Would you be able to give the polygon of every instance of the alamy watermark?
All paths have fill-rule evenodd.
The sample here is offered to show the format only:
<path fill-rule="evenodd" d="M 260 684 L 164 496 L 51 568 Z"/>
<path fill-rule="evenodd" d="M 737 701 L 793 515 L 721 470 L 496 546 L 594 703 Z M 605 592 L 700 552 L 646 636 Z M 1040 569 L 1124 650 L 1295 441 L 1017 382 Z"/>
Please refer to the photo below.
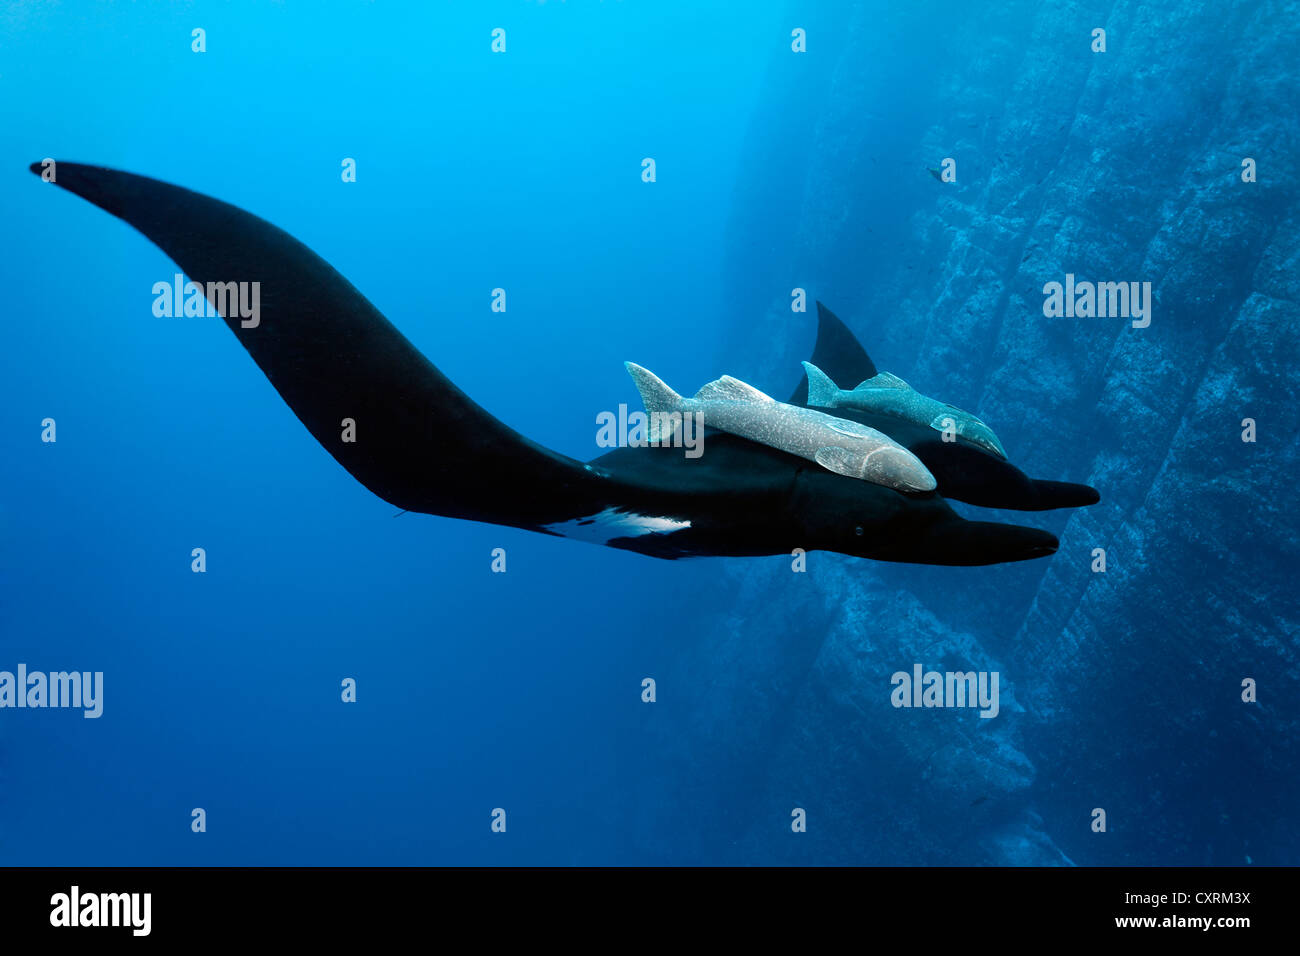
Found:
<path fill-rule="evenodd" d="M 152 313 L 157 317 L 219 317 L 240 318 L 242 328 L 257 328 L 260 323 L 260 282 L 209 282 L 205 285 L 185 280 L 182 274 L 175 274 L 172 282 L 159 281 L 153 284 L 151 292 L 155 296 Z"/>
<path fill-rule="evenodd" d="M 677 411 L 648 413 L 640 411 L 629 412 L 627 404 L 619 404 L 617 413 L 605 410 L 596 415 L 597 432 L 596 443 L 601 448 L 628 447 L 684 447 L 686 458 L 700 458 L 704 449 L 704 415 L 702 411 L 684 413 Z"/>
<path fill-rule="evenodd" d="M 0 708 L 83 708 L 83 717 L 90 719 L 101 717 L 103 710 L 104 672 L 52 672 L 28 671 L 26 664 L 18 663 L 16 672 L 0 671 Z"/>
<path fill-rule="evenodd" d="M 1076 281 L 1074 274 L 1068 273 L 1063 284 L 1052 280 L 1043 286 L 1044 301 L 1043 315 L 1050 318 L 1069 317 L 1132 318 L 1132 328 L 1145 328 L 1150 325 L 1152 304 L 1151 282 L 1104 282 Z"/>
<path fill-rule="evenodd" d="M 891 684 L 895 687 L 891 694 L 891 704 L 896 708 L 911 707 L 980 708 L 980 718 L 993 718 L 999 714 L 999 672 L 951 672 L 923 671 L 923 664 L 915 663 L 911 673 L 899 671 L 891 675 Z"/>
<path fill-rule="evenodd" d="M 72 885 L 68 893 L 56 893 L 51 897 L 50 925 L 57 928 L 98 927 L 129 927 L 135 937 L 148 936 L 151 931 L 151 893 L 83 893 L 78 885 Z"/>

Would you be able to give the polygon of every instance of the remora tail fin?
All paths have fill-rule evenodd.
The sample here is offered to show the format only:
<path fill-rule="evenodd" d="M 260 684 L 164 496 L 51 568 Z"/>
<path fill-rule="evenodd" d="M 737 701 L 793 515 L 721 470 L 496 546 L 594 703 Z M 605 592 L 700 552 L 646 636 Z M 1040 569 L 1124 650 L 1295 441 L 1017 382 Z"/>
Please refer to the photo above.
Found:
<path fill-rule="evenodd" d="M 806 361 L 802 363 L 806 373 L 807 383 L 807 404 L 816 407 L 831 407 L 834 400 L 839 391 L 837 385 L 823 372 L 815 365 Z"/>
<path fill-rule="evenodd" d="M 625 362 L 625 366 L 638 390 L 649 418 L 647 433 L 648 440 L 655 443 L 666 442 L 673 437 L 682 422 L 682 397 L 650 371 L 632 362 Z"/>
<path fill-rule="evenodd" d="M 656 412 L 665 413 L 681 410 L 683 398 L 670 387 L 650 371 L 632 362 L 625 362 L 625 366 L 637 388 L 647 412 L 652 414 Z"/>
<path fill-rule="evenodd" d="M 601 510 L 617 493 L 609 481 L 521 436 L 486 412 L 452 383 L 344 277 L 302 243 L 270 223 L 225 202 L 157 180 L 96 166 L 57 162 L 55 184 L 128 222 L 163 250 L 196 283 L 260 282 L 260 320 L 255 327 L 244 327 L 237 309 L 223 319 L 280 395 L 320 444 L 361 483 L 386 501 L 405 510 L 532 528 Z M 342 441 L 344 418 L 355 422 L 355 441 Z M 520 476 L 528 476 L 528 494 L 510 493 Z"/>

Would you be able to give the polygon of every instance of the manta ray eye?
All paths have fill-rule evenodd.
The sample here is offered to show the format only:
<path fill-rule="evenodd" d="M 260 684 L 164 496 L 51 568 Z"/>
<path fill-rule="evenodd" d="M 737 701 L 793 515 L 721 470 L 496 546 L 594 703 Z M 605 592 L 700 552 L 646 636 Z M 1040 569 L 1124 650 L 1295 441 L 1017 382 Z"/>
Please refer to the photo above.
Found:
<path fill-rule="evenodd" d="M 859 525 L 855 527 L 854 532 L 856 536 L 861 536 L 865 533 L 863 527 Z"/>

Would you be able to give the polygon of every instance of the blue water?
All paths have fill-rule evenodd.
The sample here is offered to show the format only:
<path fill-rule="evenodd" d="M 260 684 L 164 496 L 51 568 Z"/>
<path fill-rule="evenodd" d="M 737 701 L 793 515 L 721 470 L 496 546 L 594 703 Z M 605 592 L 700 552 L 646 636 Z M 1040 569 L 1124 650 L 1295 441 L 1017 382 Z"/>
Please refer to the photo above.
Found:
<path fill-rule="evenodd" d="M 981 17 L 960 4 L 558 3 L 10 4 L 0 13 L 5 300 L 0 528 L 0 669 L 104 671 L 104 713 L 0 709 L 0 863 L 23 864 L 1243 863 L 1297 863 L 1296 604 L 1289 587 L 1300 531 L 1282 504 L 1260 513 L 1296 461 L 1290 387 L 1295 291 L 1293 158 L 1295 65 L 1258 46 L 1286 21 L 1275 4 L 1227 19 L 1099 4 L 1073 18 L 1021 2 Z M 780 558 L 665 562 L 572 541 L 397 511 L 362 488 L 317 445 L 220 322 L 152 317 L 150 288 L 178 271 L 160 250 L 122 223 L 26 171 L 44 156 L 121 168 L 220 197 L 284 227 L 337 267 L 467 394 L 530 439 L 583 460 L 596 456 L 595 413 L 638 401 L 622 361 L 642 363 L 683 386 L 737 373 L 784 397 L 812 340 L 812 317 L 788 311 L 795 285 L 830 303 L 897 372 L 942 399 L 981 410 L 1032 475 L 1097 484 L 1104 504 L 1091 512 L 1010 517 L 1060 533 L 1063 551 L 1048 560 L 979 570 L 882 567 L 839 556 L 814 557 L 815 589 Z M 1166 303 L 1146 339 L 1124 338 L 1124 322 L 1045 328 L 1038 285 L 1071 269 L 1099 278 L 1167 280 Z M 944 724 L 888 708 L 889 674 L 923 660 L 1003 671 L 1003 722 L 963 715 Z M 1269 170 L 1259 201 L 1207 223 L 1189 197 L 1215 156 L 1223 184 L 1252 151 Z M 1199 307 L 1159 261 L 1169 243 L 1185 243 L 1192 271 L 1218 268 Z M 1158 45 L 1175 79 L 1134 90 L 1139 43 Z M 1110 25 L 1116 71 L 1098 71 L 1086 35 Z M 950 194 L 924 170 L 956 151 L 960 178 Z M 1228 320 L 1260 297 L 1278 305 L 1272 323 Z M 1270 420 L 1267 439 L 1243 447 L 1238 420 Z M 1117 556 L 1104 581 L 1086 570 L 1094 545 Z M 1237 699 L 1245 675 L 1267 686 L 1253 712 Z M 1144 114 L 1106 105 L 1113 86 L 1142 101 Z M 1221 409 L 1213 449 L 1205 451 L 1206 405 Z M 809 808 L 809 833 L 790 832 L 791 807 Z M 1098 805 L 1115 821 L 1106 835 L 1088 829 Z M 1144 377 L 1161 368 L 1187 371 L 1175 385 Z M 793 26 L 808 30 L 808 53 L 789 50 Z M 207 573 L 191 573 L 191 549 L 206 548 Z M 645 676 L 659 680 L 656 703 L 640 700 Z M 494 287 L 508 290 L 507 312 L 490 311 Z M 496 547 L 508 552 L 508 573 L 490 573 Z M 507 53 L 491 53 L 494 27 L 507 30 Z M 642 158 L 656 159 L 657 182 L 641 182 Z M 40 441 L 44 418 L 57 420 L 57 443 Z M 357 160 L 357 183 L 341 181 L 343 158 Z M 206 29 L 207 52 L 191 52 L 193 28 Z M 508 811 L 507 833 L 490 830 L 496 807 Z M 191 832 L 192 809 L 206 810 L 207 832 Z M 1131 361 L 1132 395 L 1114 383 Z M 1178 393 L 1169 409 L 1142 396 Z"/>

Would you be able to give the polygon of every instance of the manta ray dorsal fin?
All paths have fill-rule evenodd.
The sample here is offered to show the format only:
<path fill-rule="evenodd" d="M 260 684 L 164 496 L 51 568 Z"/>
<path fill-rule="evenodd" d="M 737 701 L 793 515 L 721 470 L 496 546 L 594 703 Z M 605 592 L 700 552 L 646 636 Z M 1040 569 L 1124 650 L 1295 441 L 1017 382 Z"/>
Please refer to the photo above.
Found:
<path fill-rule="evenodd" d="M 775 402 L 772 398 L 756 388 L 728 375 L 724 375 L 720 378 L 707 384 L 700 389 L 695 398 L 699 400 L 742 402 Z"/>
<path fill-rule="evenodd" d="M 818 301 L 818 330 L 816 342 L 810 361 L 833 381 L 847 387 L 850 382 L 860 382 L 874 377 L 878 374 L 878 370 L 856 337 L 838 317 Z M 807 381 L 800 382 L 790 400 L 790 404 L 807 405 Z"/>

